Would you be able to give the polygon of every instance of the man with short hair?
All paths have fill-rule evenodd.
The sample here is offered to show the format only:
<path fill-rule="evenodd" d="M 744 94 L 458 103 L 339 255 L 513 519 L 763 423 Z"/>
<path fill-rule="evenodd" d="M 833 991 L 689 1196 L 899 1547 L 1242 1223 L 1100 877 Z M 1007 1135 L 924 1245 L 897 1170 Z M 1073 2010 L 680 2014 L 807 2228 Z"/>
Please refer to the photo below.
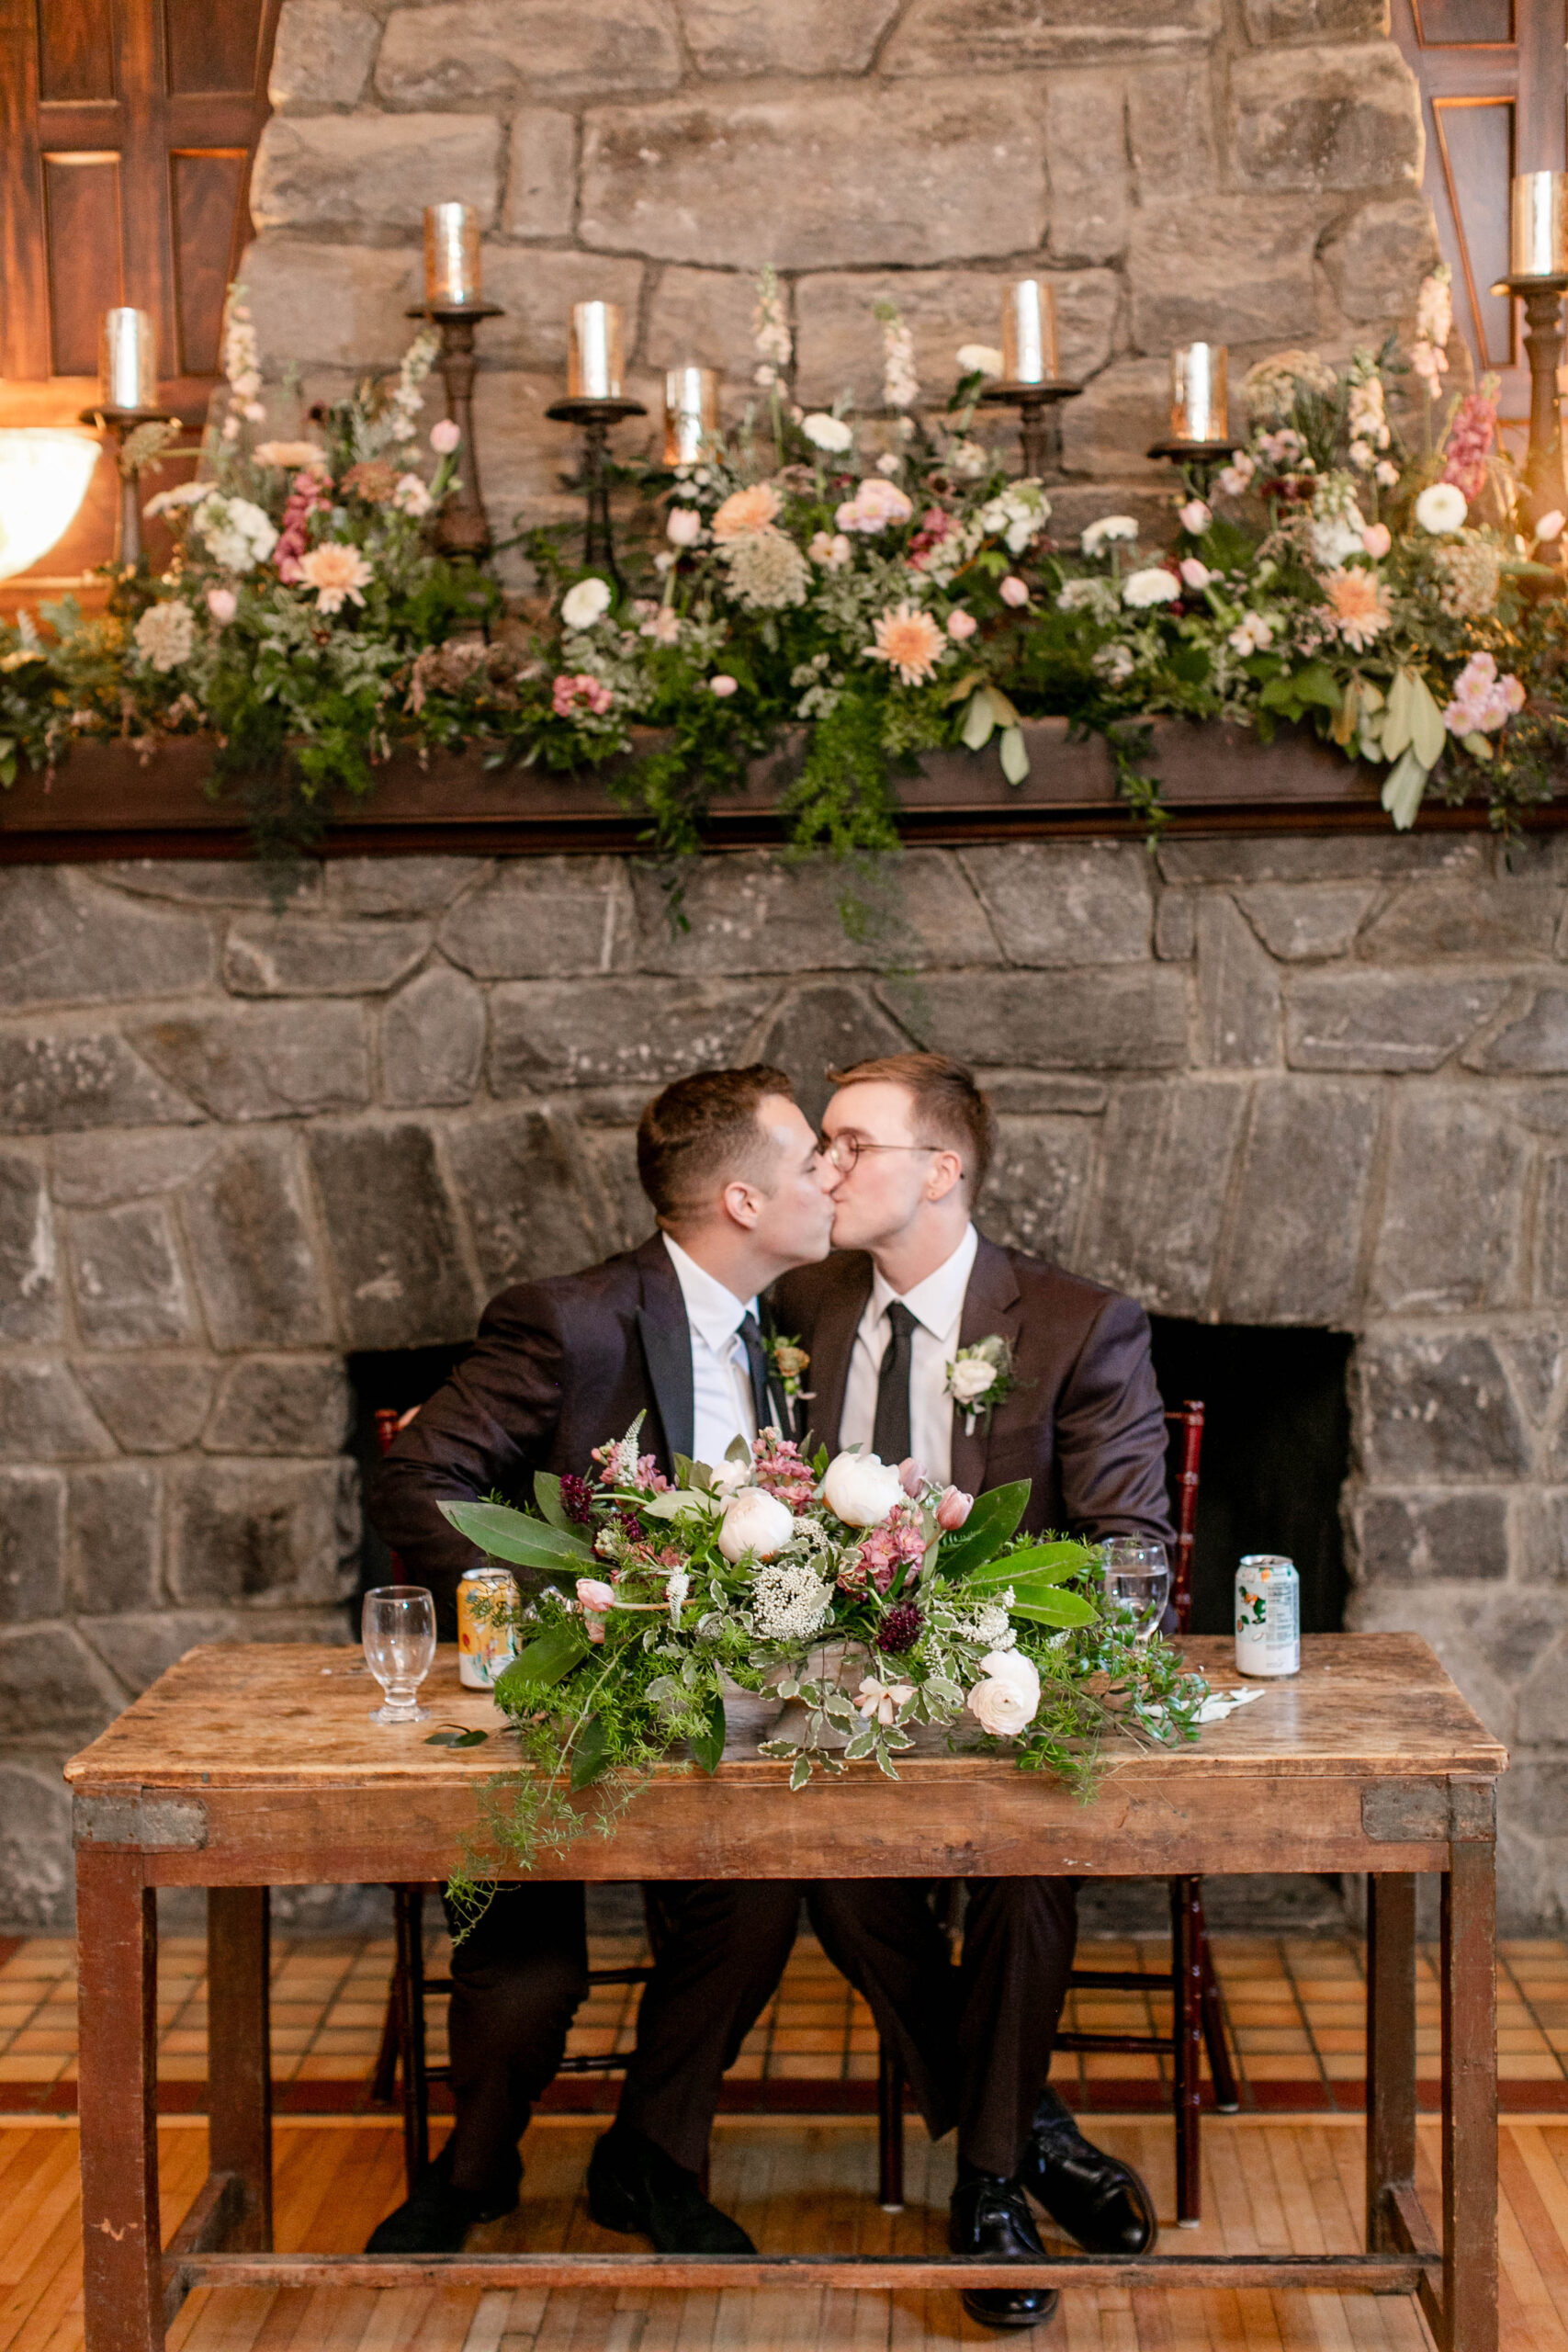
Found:
<path fill-rule="evenodd" d="M 823 1145 L 835 1174 L 832 1257 L 782 1279 L 773 1296 L 777 1321 L 809 1351 L 815 1437 L 831 1451 L 858 1444 L 894 1464 L 913 1456 L 929 1476 L 975 1493 L 1024 1477 L 1032 1482 L 1024 1529 L 1071 1532 L 1094 1542 L 1120 1532 L 1170 1539 L 1165 1474 L 1166 1432 L 1144 1311 L 1132 1299 L 978 1235 L 970 1216 L 993 1153 L 993 1114 L 969 1070 L 945 1057 L 910 1052 L 829 1073 L 838 1089 L 823 1117 Z M 959 2169 L 949 2229 L 955 2252 L 1022 2255 L 1041 2250 L 1026 2188 L 1090 2252 L 1137 2254 L 1155 2240 L 1155 2211 L 1138 2175 L 1087 2143 L 1047 2079 L 1076 1939 L 1076 1881 L 970 1879 L 961 1966 L 955 1974 L 923 1886 L 908 1880 L 821 1883 L 807 1891 L 810 1914 L 826 1950 L 870 2002 L 883 2036 L 897 2047 L 933 2137 L 957 2123 Z M 993 1410 L 964 1417 L 947 1379 L 958 1350 L 994 1336 L 1008 1342 L 1013 1384 Z M 1032 2326 L 1051 2315 L 1055 2292 L 1002 2289 L 966 2292 L 970 2315 L 996 2327 Z"/>
<path fill-rule="evenodd" d="M 496 1488 L 525 1503 L 537 1470 L 584 1475 L 593 1451 L 645 1414 L 640 1443 L 672 1477 L 677 1453 L 717 1464 L 734 1439 L 790 1419 L 761 1329 L 757 1299 L 782 1272 L 826 1255 L 832 1216 L 825 1163 L 783 1071 L 757 1065 L 682 1078 L 646 1106 L 637 1133 L 638 1172 L 660 1228 L 648 1242 L 578 1273 L 513 1284 L 488 1305 L 474 1350 L 395 1442 L 371 1491 L 371 1518 L 412 1579 L 431 1586 L 446 1636 L 453 1631 L 457 1583 L 479 1556 L 440 1513 L 441 1501 L 481 1499 Z M 759 1935 L 743 1886 L 666 1883 L 652 1893 L 663 1932 L 616 2122 L 594 2153 L 590 2200 L 605 2226 L 644 2231 L 662 2252 L 751 2252 L 750 2239 L 702 2196 L 697 2183 L 719 2080 L 770 1995 L 781 1966 L 781 1906 L 766 1905 Z M 558 2069 L 588 1971 L 582 1887 L 576 1883 L 499 1884 L 480 1922 L 454 1951 L 449 2031 L 457 2125 L 434 2165 L 370 2239 L 370 2252 L 457 2252 L 471 2224 L 513 2210 L 522 2174 L 517 2146 L 535 2100 Z"/>

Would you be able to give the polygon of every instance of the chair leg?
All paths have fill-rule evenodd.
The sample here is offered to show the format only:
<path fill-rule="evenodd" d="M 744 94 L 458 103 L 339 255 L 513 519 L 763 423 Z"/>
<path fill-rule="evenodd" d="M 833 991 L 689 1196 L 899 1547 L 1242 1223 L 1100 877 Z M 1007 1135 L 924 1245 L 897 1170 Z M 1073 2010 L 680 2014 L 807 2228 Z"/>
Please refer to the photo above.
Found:
<path fill-rule="evenodd" d="M 1201 1892 L 1195 1882 L 1194 1905 L 1196 1917 L 1202 2034 L 1213 2086 L 1216 2111 L 1232 2114 L 1239 2110 L 1239 2091 L 1226 2038 L 1216 1975 L 1213 1967 Z"/>
<path fill-rule="evenodd" d="M 429 2164 L 428 2089 L 425 2062 L 424 1977 L 423 1940 L 423 1884 L 399 1884 L 393 1889 L 400 2016 L 405 2177 L 409 2194 Z"/>
<path fill-rule="evenodd" d="M 370 2081 L 368 2096 L 371 2105 L 385 2107 L 392 2104 L 396 2093 L 400 2043 L 400 1984 L 395 1971 L 389 1988 L 378 2052 Z"/>
<path fill-rule="evenodd" d="M 1174 2086 L 1178 2223 L 1184 2228 L 1197 2226 L 1201 2218 L 1200 2154 L 1200 2102 L 1202 2030 L 1201 1976 L 1199 1962 L 1199 1881 L 1192 1877 L 1176 1877 L 1169 1882 L 1172 1917 Z"/>
<path fill-rule="evenodd" d="M 904 2126 L 903 2116 L 905 2079 L 900 2060 L 886 2042 L 879 2041 L 878 2105 L 879 2204 L 884 2212 L 902 2211 L 904 2206 Z"/>

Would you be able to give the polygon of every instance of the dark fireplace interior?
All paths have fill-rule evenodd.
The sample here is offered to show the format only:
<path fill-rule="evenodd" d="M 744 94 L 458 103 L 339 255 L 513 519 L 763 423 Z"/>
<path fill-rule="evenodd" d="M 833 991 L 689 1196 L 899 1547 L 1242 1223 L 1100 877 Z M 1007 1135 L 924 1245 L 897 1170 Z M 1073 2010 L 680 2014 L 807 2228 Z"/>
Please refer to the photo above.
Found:
<path fill-rule="evenodd" d="M 375 1417 L 378 1409 L 390 1408 L 401 1414 L 411 1407 L 423 1404 L 470 1351 L 468 1343 L 399 1351 L 355 1352 L 346 1359 L 355 1408 L 351 1445 L 367 1494 L 381 1456 Z M 360 1593 L 394 1580 L 392 1555 L 366 1516 L 360 1556 Z"/>
<path fill-rule="evenodd" d="M 1301 1577 L 1302 1630 L 1311 1634 L 1341 1630 L 1347 1583 L 1338 1502 L 1349 1470 L 1350 1430 L 1346 1375 L 1352 1344 L 1350 1335 L 1325 1329 L 1207 1325 L 1156 1316 L 1151 1318 L 1156 1374 L 1168 1408 L 1196 1398 L 1206 1406 L 1194 1557 L 1192 1632 L 1219 1634 L 1230 1631 L 1235 1571 L 1244 1554 L 1273 1551 L 1291 1557 Z"/>

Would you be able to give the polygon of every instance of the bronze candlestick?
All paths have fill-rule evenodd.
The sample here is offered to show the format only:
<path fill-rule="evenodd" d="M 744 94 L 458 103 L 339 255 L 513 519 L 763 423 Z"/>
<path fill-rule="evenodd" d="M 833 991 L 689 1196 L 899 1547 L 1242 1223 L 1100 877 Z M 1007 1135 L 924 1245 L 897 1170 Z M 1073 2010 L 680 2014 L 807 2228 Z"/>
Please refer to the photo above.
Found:
<path fill-rule="evenodd" d="M 586 504 L 582 567 L 605 571 L 620 590 L 624 584 L 615 556 L 606 467 L 608 429 L 616 423 L 649 413 L 644 404 L 628 397 L 577 395 L 556 401 L 545 412 L 549 419 L 578 425 L 582 433 L 582 453 L 575 486 L 582 492 Z"/>
<path fill-rule="evenodd" d="M 1015 408 L 1020 413 L 1021 469 L 1023 476 L 1055 482 L 1063 479 L 1060 403 L 1080 394 L 1084 386 L 1062 379 L 1049 379 L 1038 382 L 1000 380 L 986 383 L 978 397 L 984 404 Z"/>
<path fill-rule="evenodd" d="M 157 407 L 127 408 L 101 403 L 80 413 L 79 423 L 93 425 L 111 437 L 120 478 L 120 496 L 116 560 L 126 569 L 136 569 L 142 558 L 141 517 L 140 497 L 140 466 L 125 464 L 125 448 L 130 437 L 139 428 L 154 424 L 178 424 L 175 413 Z"/>
<path fill-rule="evenodd" d="M 1153 445 L 1146 453 L 1152 458 L 1162 458 L 1179 467 L 1193 469 L 1203 496 L 1207 500 L 1214 472 L 1222 466 L 1229 463 L 1237 445 L 1233 439 L 1199 441 L 1183 439 L 1169 439 Z"/>
<path fill-rule="evenodd" d="M 1506 291 L 1523 300 L 1526 319 L 1525 340 L 1531 377 L 1531 403 L 1528 456 L 1524 471 L 1527 514 L 1532 526 L 1549 512 L 1568 513 L 1568 489 L 1562 463 L 1561 412 L 1557 373 L 1563 349 L 1562 294 L 1568 288 L 1568 274 L 1512 276 L 1492 288 L 1494 293 Z"/>
<path fill-rule="evenodd" d="M 475 329 L 479 321 L 503 314 L 502 306 L 476 300 L 459 304 L 425 303 L 410 309 L 408 317 L 428 319 L 439 330 L 442 347 L 438 363 L 447 395 L 447 417 L 457 424 L 461 435 L 458 486 L 444 504 L 434 527 L 434 543 L 443 554 L 479 560 L 490 554 L 492 539 L 482 501 L 473 424 L 472 397 L 476 371 Z"/>

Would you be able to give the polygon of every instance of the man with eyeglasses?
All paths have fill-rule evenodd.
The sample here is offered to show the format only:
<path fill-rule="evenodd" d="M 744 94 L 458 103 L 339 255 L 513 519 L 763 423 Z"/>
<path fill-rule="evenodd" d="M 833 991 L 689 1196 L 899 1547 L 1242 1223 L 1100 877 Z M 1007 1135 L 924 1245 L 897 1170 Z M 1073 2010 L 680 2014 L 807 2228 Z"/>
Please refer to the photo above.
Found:
<path fill-rule="evenodd" d="M 838 1089 L 823 1115 L 822 1147 L 833 1170 L 833 1255 L 783 1277 L 773 1293 L 776 1323 L 809 1351 L 812 1433 L 831 1451 L 859 1444 L 888 1463 L 913 1457 L 929 1476 L 973 1493 L 1025 1477 L 1032 1482 L 1025 1529 L 1069 1532 L 1093 1541 L 1123 1533 L 1169 1540 L 1163 1409 L 1152 1372 L 1147 1318 L 1134 1301 L 979 1235 L 970 1216 L 993 1154 L 994 1119 L 969 1070 L 943 1056 L 905 1053 L 829 1073 Z M 1076 1939 L 1076 1881 L 970 1879 L 960 1967 L 955 1973 L 924 1886 L 908 1880 L 818 1883 L 806 1893 L 822 1945 L 870 2003 L 883 2036 L 897 2047 L 933 2138 L 957 2124 L 959 2169 L 949 2229 L 954 2252 L 1023 2255 L 1041 2251 L 1026 2189 L 1089 2252 L 1136 2255 L 1153 2245 L 1157 2223 L 1139 2176 L 1084 2140 L 1047 2078 Z M 1012 1377 L 993 1409 L 966 1414 L 953 1394 L 948 1373 L 959 1351 L 988 1338 L 1006 1340 Z M 963 2299 L 972 2317 L 995 2327 L 1031 2327 L 1051 2316 L 1053 2290 L 972 2290 Z"/>

